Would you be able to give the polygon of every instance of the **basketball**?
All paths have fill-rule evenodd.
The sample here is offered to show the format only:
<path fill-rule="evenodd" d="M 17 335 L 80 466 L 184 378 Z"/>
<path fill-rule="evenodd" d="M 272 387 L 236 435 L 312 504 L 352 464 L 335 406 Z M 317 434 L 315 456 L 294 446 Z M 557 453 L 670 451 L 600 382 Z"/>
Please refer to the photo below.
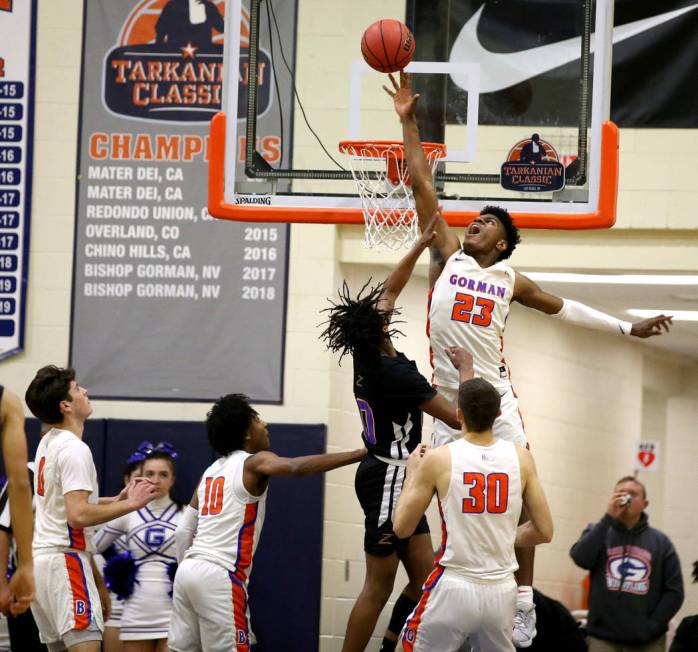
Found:
<path fill-rule="evenodd" d="M 383 19 L 375 22 L 366 29 L 362 37 L 361 46 L 362 55 L 369 66 L 380 72 L 387 73 L 399 71 L 405 67 L 412 59 L 415 46 L 414 38 L 408 27 L 400 21 L 393 19 Z"/>

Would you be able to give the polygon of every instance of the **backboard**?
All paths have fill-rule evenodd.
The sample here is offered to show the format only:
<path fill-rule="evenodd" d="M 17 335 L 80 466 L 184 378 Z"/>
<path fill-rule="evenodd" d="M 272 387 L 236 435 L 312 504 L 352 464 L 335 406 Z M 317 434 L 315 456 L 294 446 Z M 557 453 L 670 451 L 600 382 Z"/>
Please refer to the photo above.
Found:
<path fill-rule="evenodd" d="M 390 99 L 381 88 L 389 78 L 369 68 L 360 55 L 360 39 L 365 28 L 379 18 L 399 18 L 413 30 L 416 43 L 415 57 L 407 69 L 420 96 L 417 114 L 423 140 L 446 143 L 447 157 L 437 168 L 436 183 L 445 218 L 453 225 L 465 225 L 488 203 L 507 207 L 520 227 L 577 229 L 610 227 L 616 218 L 618 131 L 609 118 L 612 41 L 631 37 L 639 27 L 629 24 L 613 29 L 613 0 L 429 0 L 391 0 L 384 2 L 325 0 L 230 0 L 226 9 L 226 28 L 223 113 L 212 120 L 209 153 L 209 213 L 225 219 L 268 222 L 362 223 L 361 205 L 347 160 L 338 151 L 338 141 L 401 139 L 401 126 Z M 279 118 L 270 126 L 269 116 Z"/>

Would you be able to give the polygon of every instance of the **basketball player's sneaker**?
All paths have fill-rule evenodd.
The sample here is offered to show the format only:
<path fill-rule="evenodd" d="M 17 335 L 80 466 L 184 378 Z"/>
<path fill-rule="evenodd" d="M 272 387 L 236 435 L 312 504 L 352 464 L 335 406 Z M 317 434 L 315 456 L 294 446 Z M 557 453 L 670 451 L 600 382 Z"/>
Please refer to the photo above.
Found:
<path fill-rule="evenodd" d="M 537 633 L 536 626 L 536 614 L 534 604 L 529 604 L 518 602 L 514 619 L 513 639 L 514 645 L 518 648 L 526 648 L 530 647 Z"/>

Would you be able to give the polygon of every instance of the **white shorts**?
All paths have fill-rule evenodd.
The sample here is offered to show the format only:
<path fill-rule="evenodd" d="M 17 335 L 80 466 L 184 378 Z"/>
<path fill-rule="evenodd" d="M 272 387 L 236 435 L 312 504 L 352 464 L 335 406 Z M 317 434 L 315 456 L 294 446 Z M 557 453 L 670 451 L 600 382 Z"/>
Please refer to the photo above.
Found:
<path fill-rule="evenodd" d="M 499 390 L 501 398 L 501 415 L 496 418 L 493 427 L 493 434 L 502 439 L 513 442 L 523 447 L 527 447 L 527 442 L 523 420 L 518 405 L 518 399 L 511 387 L 507 390 Z M 448 443 L 457 439 L 461 434 L 459 430 L 455 430 L 441 421 L 435 419 L 432 437 L 432 446 L 437 447 Z M 436 388 L 439 394 L 455 406 L 457 403 L 458 389 L 438 386 Z"/>
<path fill-rule="evenodd" d="M 84 640 L 101 640 L 101 635 L 97 636 L 103 630 L 102 609 L 90 564 L 90 554 L 82 552 L 57 552 L 36 555 L 34 559 L 34 570 L 36 586 L 36 597 L 30 607 L 40 633 L 41 641 L 48 644 L 60 642 L 69 632 L 96 632 L 90 637 L 80 637 Z"/>
<path fill-rule="evenodd" d="M 517 588 L 514 578 L 496 582 L 474 582 L 451 570 L 438 565 L 425 583 L 417 606 L 405 623 L 400 639 L 404 652 L 456 652 L 468 639 L 473 652 L 509 652 L 515 650 L 512 639 Z"/>
<path fill-rule="evenodd" d="M 241 582 L 222 566 L 200 559 L 185 558 L 178 568 L 174 583 L 173 608 L 168 641 L 169 649 L 174 652 L 250 652 L 251 634 L 249 628 L 249 613 L 246 583 Z"/>

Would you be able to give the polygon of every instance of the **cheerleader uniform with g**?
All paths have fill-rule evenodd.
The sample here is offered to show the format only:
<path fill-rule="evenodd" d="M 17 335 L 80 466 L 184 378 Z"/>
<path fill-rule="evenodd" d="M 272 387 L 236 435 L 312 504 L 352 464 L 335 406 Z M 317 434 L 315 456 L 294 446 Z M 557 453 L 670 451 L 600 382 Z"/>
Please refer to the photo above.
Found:
<path fill-rule="evenodd" d="M 125 600 L 120 625 L 120 640 L 146 640 L 167 638 L 169 623 L 172 610 L 172 585 L 170 565 L 176 562 L 176 554 L 174 533 L 181 513 L 176 503 L 167 496 L 152 501 L 145 507 L 109 522 L 95 535 L 95 545 L 98 551 L 103 552 L 122 535 L 137 567 L 132 595 Z"/>

